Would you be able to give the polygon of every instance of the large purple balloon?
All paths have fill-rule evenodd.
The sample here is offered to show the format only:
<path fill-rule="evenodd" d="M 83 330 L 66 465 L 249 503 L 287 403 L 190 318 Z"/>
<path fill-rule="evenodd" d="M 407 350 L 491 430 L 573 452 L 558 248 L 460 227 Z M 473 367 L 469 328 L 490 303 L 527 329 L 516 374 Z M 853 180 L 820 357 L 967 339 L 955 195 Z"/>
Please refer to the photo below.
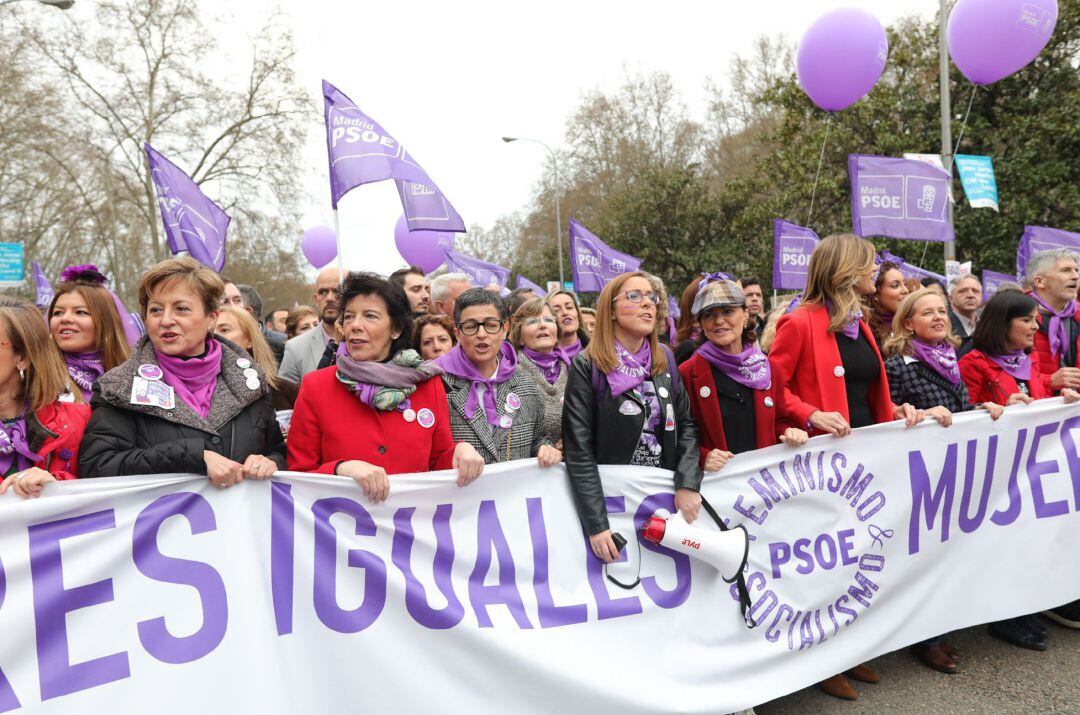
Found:
<path fill-rule="evenodd" d="M 448 232 L 425 230 L 409 230 L 404 215 L 397 222 L 394 232 L 397 250 L 407 263 L 418 266 L 426 273 L 432 272 L 445 262 L 444 250 L 453 250 L 455 234 Z"/>
<path fill-rule="evenodd" d="M 852 105 L 871 90 L 883 72 L 888 54 L 888 42 L 884 28 L 873 14 L 859 8 L 839 8 L 819 17 L 805 33 L 798 47 L 797 58 L 798 79 L 802 87 L 817 106 L 829 112 L 840 111 Z"/>
<path fill-rule="evenodd" d="M 312 266 L 318 269 L 328 265 L 337 256 L 336 234 L 332 228 L 325 226 L 314 226 L 305 231 L 300 246 L 305 257 Z"/>
<path fill-rule="evenodd" d="M 964 76 L 977 85 L 988 85 L 1017 72 L 1036 58 L 1049 41 L 1057 22 L 1058 8 L 1056 0 L 958 0 L 949 17 L 947 31 L 947 42 L 951 57 Z"/>

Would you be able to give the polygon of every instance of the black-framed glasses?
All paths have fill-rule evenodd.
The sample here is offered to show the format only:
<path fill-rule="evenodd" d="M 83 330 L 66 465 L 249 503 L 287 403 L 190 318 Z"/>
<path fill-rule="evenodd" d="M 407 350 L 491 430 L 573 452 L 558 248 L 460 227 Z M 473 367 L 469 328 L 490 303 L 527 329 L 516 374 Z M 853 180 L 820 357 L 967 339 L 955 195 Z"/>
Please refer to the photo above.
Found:
<path fill-rule="evenodd" d="M 639 290 L 629 290 L 616 295 L 612 300 L 613 303 L 621 297 L 625 296 L 630 303 L 639 304 L 648 299 L 654 306 L 660 304 L 660 297 L 658 293 L 654 292 L 650 292 L 646 293 Z"/>
<path fill-rule="evenodd" d="M 471 321 L 466 321 L 458 324 L 458 328 L 464 335 L 471 336 L 476 335 L 482 326 L 485 332 L 490 335 L 498 334 L 503 326 L 503 322 L 495 319 L 490 319 L 483 322 Z"/>

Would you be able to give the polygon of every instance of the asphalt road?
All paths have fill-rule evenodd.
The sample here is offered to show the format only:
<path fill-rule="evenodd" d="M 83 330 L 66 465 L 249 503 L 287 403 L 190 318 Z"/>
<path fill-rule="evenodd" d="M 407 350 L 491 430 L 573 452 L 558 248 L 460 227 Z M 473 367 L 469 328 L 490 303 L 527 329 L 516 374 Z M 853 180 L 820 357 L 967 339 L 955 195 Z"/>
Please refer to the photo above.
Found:
<path fill-rule="evenodd" d="M 992 713 L 996 715 L 1016 713 L 1080 713 L 1080 632 L 1043 620 L 1048 631 L 1046 652 L 1029 651 L 1009 645 L 988 635 L 984 625 L 953 633 L 949 639 L 961 652 L 960 672 L 954 675 L 941 674 L 924 667 L 907 649 L 879 657 L 870 663 L 883 678 L 879 685 L 853 683 L 860 695 L 856 702 L 841 701 L 826 695 L 814 686 L 756 707 L 758 715 L 830 714 L 859 715 L 866 713 Z"/>

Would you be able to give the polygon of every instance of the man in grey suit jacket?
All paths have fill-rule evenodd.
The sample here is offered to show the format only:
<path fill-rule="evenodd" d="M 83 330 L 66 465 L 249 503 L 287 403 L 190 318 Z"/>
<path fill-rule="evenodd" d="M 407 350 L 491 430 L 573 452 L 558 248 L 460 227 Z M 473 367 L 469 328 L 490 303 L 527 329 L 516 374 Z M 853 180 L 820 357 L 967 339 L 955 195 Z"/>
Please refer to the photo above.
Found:
<path fill-rule="evenodd" d="M 314 307 L 321 320 L 321 325 L 289 340 L 285 345 L 285 352 L 278 374 L 284 379 L 299 383 L 306 374 L 316 369 L 328 343 L 335 335 L 334 324 L 338 317 L 339 288 L 342 276 L 336 267 L 324 268 L 318 275 L 313 296 Z"/>

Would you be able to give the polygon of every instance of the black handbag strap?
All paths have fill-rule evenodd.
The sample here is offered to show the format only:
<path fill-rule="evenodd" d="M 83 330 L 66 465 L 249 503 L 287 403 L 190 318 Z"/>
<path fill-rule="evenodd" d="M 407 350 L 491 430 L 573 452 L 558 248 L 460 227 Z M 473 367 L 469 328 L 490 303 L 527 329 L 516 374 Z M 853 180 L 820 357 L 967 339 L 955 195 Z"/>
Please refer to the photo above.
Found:
<path fill-rule="evenodd" d="M 754 629 L 757 624 L 749 614 L 752 604 L 742 569 L 736 575 L 734 581 L 738 594 L 741 612 L 744 621 L 748 628 Z M 704 509 L 717 525 L 721 531 L 728 531 L 729 529 L 705 497 L 701 494 L 701 504 Z"/>

